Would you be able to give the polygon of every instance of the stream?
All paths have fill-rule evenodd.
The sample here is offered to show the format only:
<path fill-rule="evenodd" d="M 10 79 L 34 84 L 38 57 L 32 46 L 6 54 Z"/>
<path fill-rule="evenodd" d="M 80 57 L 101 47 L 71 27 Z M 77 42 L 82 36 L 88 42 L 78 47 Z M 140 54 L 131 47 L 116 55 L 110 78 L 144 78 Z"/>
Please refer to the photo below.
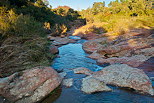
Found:
<path fill-rule="evenodd" d="M 154 97 L 150 96 L 144 95 L 139 94 L 131 90 L 110 86 L 113 90 L 112 92 L 101 92 L 90 94 L 86 94 L 81 91 L 80 92 L 82 78 L 86 77 L 85 75 L 81 74 L 74 74 L 71 70 L 71 69 L 79 67 L 83 67 L 88 68 L 93 71 L 98 71 L 107 65 L 99 66 L 97 65 L 95 60 L 93 60 L 89 58 L 87 58 L 88 54 L 84 52 L 84 51 L 82 48 L 82 43 L 86 41 L 87 40 L 79 40 L 78 42 L 74 43 L 70 43 L 59 48 L 59 57 L 55 58 L 53 62 L 52 67 L 59 71 L 61 70 L 67 72 L 67 76 L 64 78 L 73 78 L 74 84 L 73 82 L 73 86 L 69 88 L 62 86 L 58 88 L 48 97 L 41 103 L 114 103 L 154 103 Z"/>

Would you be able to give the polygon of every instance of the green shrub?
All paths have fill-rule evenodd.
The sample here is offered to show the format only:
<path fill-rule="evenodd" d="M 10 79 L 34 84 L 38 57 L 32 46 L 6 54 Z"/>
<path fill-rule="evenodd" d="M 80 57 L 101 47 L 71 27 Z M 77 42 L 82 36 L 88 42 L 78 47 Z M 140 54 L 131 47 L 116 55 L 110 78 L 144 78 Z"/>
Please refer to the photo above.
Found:
<path fill-rule="evenodd" d="M 51 35 L 54 36 L 60 36 L 62 34 L 66 34 L 66 33 L 68 29 L 68 27 L 64 24 L 55 24 L 55 26 L 51 29 L 52 31 Z"/>
<path fill-rule="evenodd" d="M 45 29 L 44 31 L 43 24 L 41 23 L 36 21 L 33 17 L 26 15 L 21 15 L 23 14 L 19 15 L 15 14 L 16 13 L 12 10 L 7 10 L 7 9 L 3 7 L 1 8 L 0 17 L 0 34 L 2 34 L 2 35 L 7 37 L 10 36 L 23 36 L 27 37 L 25 36 L 36 35 L 41 35 L 45 34 Z"/>
<path fill-rule="evenodd" d="M 86 10 L 84 10 L 80 11 L 80 15 L 82 15 L 82 17 L 87 19 L 87 21 L 88 25 L 92 23 L 98 25 L 96 24 L 100 24 L 106 22 L 106 24 L 101 26 L 108 32 L 113 32 L 114 35 L 119 35 L 124 33 L 134 28 L 153 28 L 154 26 L 154 9 L 152 6 L 152 1 L 150 0 L 118 0 L 114 1 L 111 1 L 108 7 L 104 7 L 103 5 L 99 5 L 102 7 L 97 6 L 95 7 L 89 8 Z M 97 11 L 94 11 L 98 13 L 93 13 L 94 8 L 95 10 Z M 100 4 L 100 2 L 96 3 L 92 4 Z M 103 4 L 102 2 L 101 4 Z"/>

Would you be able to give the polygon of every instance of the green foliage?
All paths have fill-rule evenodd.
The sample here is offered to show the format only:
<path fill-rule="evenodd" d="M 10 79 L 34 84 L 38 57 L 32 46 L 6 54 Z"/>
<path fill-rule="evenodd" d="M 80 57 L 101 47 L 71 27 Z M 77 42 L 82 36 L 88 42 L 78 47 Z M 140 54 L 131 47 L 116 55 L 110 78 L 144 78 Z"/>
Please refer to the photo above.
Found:
<path fill-rule="evenodd" d="M 50 23 L 50 27 L 53 28 L 58 24 L 59 26 L 64 25 L 69 29 L 67 29 L 68 31 L 71 26 L 69 24 L 75 20 L 79 19 L 80 17 L 80 16 L 77 11 L 74 10 L 67 6 L 62 6 L 52 10 L 50 6 L 50 8 L 48 7 L 49 3 L 48 0 L 7 0 L 1 3 L 0 4 L 1 5 L 5 7 L 7 7 L 8 10 L 12 10 L 16 15 L 28 15 L 32 18 L 30 19 L 34 19 L 33 21 L 35 20 L 42 23 L 42 24 L 46 22 Z M 48 29 L 48 33 L 52 31 L 53 33 L 57 31 L 55 31 Z M 13 24 L 8 23 L 8 27 L 9 26 Z M 58 30 L 63 32 L 65 30 Z M 56 33 L 59 34 L 59 33 L 60 32 Z M 18 18 L 17 16 L 16 18 Z M 37 25 L 39 25 L 38 23 Z"/>
<path fill-rule="evenodd" d="M 49 2 L 46 0 L 37 0 L 35 3 L 36 6 L 41 7 L 45 7 L 49 5 Z"/>
<path fill-rule="evenodd" d="M 108 32 L 114 32 L 114 35 L 117 35 L 122 34 L 128 31 L 133 28 L 150 28 L 154 27 L 154 10 L 152 4 L 152 0 L 116 0 L 110 2 L 109 7 L 106 7 L 102 4 L 104 4 L 104 2 L 100 3 L 101 2 L 94 3 L 92 8 L 88 8 L 87 10 L 82 10 L 80 13 L 81 16 L 82 14 L 82 18 L 86 18 L 87 19 L 87 23 L 89 24 L 94 23 L 92 24 L 97 24 L 105 23 L 105 25 L 103 24 L 102 27 Z"/>
<path fill-rule="evenodd" d="M 70 24 L 74 21 L 80 17 L 80 16 L 77 11 L 74 10 L 69 7 L 65 8 L 61 8 L 54 10 L 50 9 L 53 7 L 48 7 L 49 4 L 47 0 L 1 0 L 0 3 L 0 57 L 0 76 L 7 76 L 15 72 L 31 68 L 37 66 L 45 66 L 49 65 L 49 64 L 54 57 L 54 55 L 49 54 L 49 50 L 48 46 L 50 45 L 48 41 L 45 39 L 47 31 L 49 33 L 51 33 L 55 35 L 53 36 L 58 36 L 67 32 L 71 26 Z"/>
<path fill-rule="evenodd" d="M 53 59 L 54 55 L 49 54 L 49 51 L 47 47 L 48 43 L 44 36 L 46 37 L 45 28 L 44 30 L 43 23 L 41 22 L 39 22 L 35 20 L 35 18 L 29 15 L 25 15 L 21 14 L 19 16 L 16 12 L 15 14 L 15 10 L 7 8 L 8 7 L 0 7 L 0 40 L 1 38 L 0 45 L 0 72 L 1 76 L 7 76 L 12 74 L 12 73 L 20 71 L 25 69 L 29 69 L 36 66 L 45 66 L 50 65 L 49 59 Z"/>
<path fill-rule="evenodd" d="M 94 2 L 92 9 L 92 13 L 95 15 L 100 12 L 103 12 L 103 10 L 105 6 L 105 2 Z"/>
<path fill-rule="evenodd" d="M 51 29 L 53 33 L 52 32 L 52 36 L 60 36 L 61 34 L 65 34 L 66 33 L 68 29 L 66 25 L 63 24 L 59 25 L 61 24 L 55 24 L 55 26 Z"/>
<path fill-rule="evenodd" d="M 59 15 L 64 16 L 62 17 L 69 21 L 73 21 L 80 18 L 80 16 L 78 12 L 67 6 L 59 6 L 59 7 L 53 10 L 57 15 Z"/>
<path fill-rule="evenodd" d="M 21 15 L 23 14 L 19 15 L 15 14 L 16 13 L 12 10 L 5 10 L 7 9 L 3 7 L 1 8 L 0 9 L 1 9 L 0 18 L 0 34 L 7 37 L 15 35 L 16 36 L 25 36 L 36 35 L 40 35 L 45 34 L 43 27 L 43 25 L 35 20 L 34 18 L 27 15 Z"/>
<path fill-rule="evenodd" d="M 54 20 L 56 19 L 53 19 L 57 16 L 48 8 L 35 6 L 33 5 L 27 5 L 29 6 L 25 6 L 19 9 L 16 9 L 16 13 L 18 14 L 29 15 L 33 17 L 35 17 L 33 18 L 40 22 L 45 23 L 43 22 L 48 22 L 52 24 L 52 25 L 56 22 Z"/>

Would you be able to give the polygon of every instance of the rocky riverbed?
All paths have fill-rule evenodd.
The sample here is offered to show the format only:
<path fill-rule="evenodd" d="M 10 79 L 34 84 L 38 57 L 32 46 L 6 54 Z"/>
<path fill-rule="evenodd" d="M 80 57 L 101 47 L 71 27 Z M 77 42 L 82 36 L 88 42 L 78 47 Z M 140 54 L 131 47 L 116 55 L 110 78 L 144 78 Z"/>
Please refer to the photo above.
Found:
<path fill-rule="evenodd" d="M 12 75 L 8 77 L 0 79 L 0 91 L 1 95 L 9 100 L 9 101 L 19 103 L 32 103 L 40 101 L 43 103 L 88 103 L 111 102 L 115 101 L 117 103 L 121 102 L 130 103 L 134 102 L 141 103 L 152 103 L 153 99 L 154 91 L 152 86 L 153 70 L 153 61 L 148 62 L 153 56 L 153 35 L 144 36 L 128 35 L 127 33 L 126 38 L 124 34 L 122 37 L 110 37 L 104 36 L 98 39 L 90 40 L 89 41 L 80 39 L 80 37 L 54 37 L 50 36 L 47 38 L 51 40 L 50 52 L 53 54 L 59 54 L 55 60 L 53 61 L 52 68 L 46 67 L 38 67 L 28 70 L 23 71 Z M 50 96 L 45 99 L 44 98 L 50 94 Z M 127 99 L 129 98 L 135 98 L 133 99 Z M 61 84 L 60 88 L 58 86 Z M 5 100 L 1 102 L 6 102 Z M 150 68 L 148 67 L 150 64 Z"/>
<path fill-rule="evenodd" d="M 47 98 L 43 103 L 47 102 L 52 103 L 66 103 L 70 102 L 77 103 L 98 103 L 103 101 L 104 103 L 108 102 L 112 102 L 114 101 L 117 103 L 121 102 L 130 103 L 134 102 L 134 101 L 138 103 L 147 102 L 152 103 L 153 99 L 153 95 L 152 80 L 149 79 L 148 74 L 145 74 L 143 70 L 138 69 L 131 66 L 126 63 L 112 63 L 109 67 L 106 63 L 102 63 L 100 67 L 97 65 L 95 60 L 88 58 L 86 58 L 92 55 L 90 55 L 85 53 L 82 49 L 82 48 L 84 49 L 85 44 L 96 40 L 85 41 L 87 42 L 82 42 L 84 40 L 79 40 L 79 41 L 75 43 L 71 43 L 60 47 L 59 50 L 59 55 L 54 61 L 52 65 L 53 68 L 60 72 L 64 75 L 65 74 L 63 85 L 61 88 L 61 91 L 56 99 L 51 99 L 52 97 Z M 96 53 L 96 58 L 93 58 L 93 59 L 102 58 L 106 59 L 108 58 L 101 54 Z M 89 53 L 93 53 L 93 55 L 96 51 L 92 48 L 92 52 L 87 52 Z M 87 47 L 87 49 L 91 49 L 90 47 Z M 95 43 L 91 44 L 95 46 Z M 113 57 L 107 57 L 109 58 L 107 59 L 112 58 Z M 135 98 L 133 99 L 127 99 L 129 98 Z M 81 43 L 82 44 L 83 43 L 83 48 Z M 96 47 L 100 47 L 97 45 Z M 102 44 L 99 45 L 102 46 Z"/>

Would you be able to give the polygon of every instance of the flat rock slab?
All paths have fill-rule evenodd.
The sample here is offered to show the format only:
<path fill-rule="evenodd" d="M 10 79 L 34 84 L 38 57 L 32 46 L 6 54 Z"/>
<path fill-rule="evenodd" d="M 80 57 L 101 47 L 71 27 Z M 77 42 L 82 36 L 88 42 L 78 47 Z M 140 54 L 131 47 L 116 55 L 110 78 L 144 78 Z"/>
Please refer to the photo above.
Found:
<path fill-rule="evenodd" d="M 126 64 L 133 67 L 137 67 L 145 61 L 149 59 L 150 57 L 151 56 L 138 55 L 134 55 L 136 56 L 128 57 L 124 57 L 116 58 L 118 57 L 106 58 L 108 59 L 101 58 L 97 60 L 97 63 L 101 65 L 107 63 L 113 64 L 117 63 Z"/>
<path fill-rule="evenodd" d="M 115 64 L 104 68 L 100 71 L 99 71 L 94 74 L 93 73 L 93 77 L 97 79 L 106 83 L 107 84 L 115 85 L 121 87 L 126 87 L 131 88 L 141 93 L 145 93 L 147 94 L 154 95 L 154 93 L 151 82 L 149 78 L 142 70 L 135 68 L 133 68 L 125 64 Z"/>
<path fill-rule="evenodd" d="M 108 91 L 112 91 L 110 90 L 112 89 L 107 86 L 105 86 L 107 85 L 102 82 L 96 79 L 91 76 L 87 76 L 89 77 L 83 78 L 82 83 L 81 91 L 83 91 L 85 93 L 90 94 L 95 92 Z"/>

